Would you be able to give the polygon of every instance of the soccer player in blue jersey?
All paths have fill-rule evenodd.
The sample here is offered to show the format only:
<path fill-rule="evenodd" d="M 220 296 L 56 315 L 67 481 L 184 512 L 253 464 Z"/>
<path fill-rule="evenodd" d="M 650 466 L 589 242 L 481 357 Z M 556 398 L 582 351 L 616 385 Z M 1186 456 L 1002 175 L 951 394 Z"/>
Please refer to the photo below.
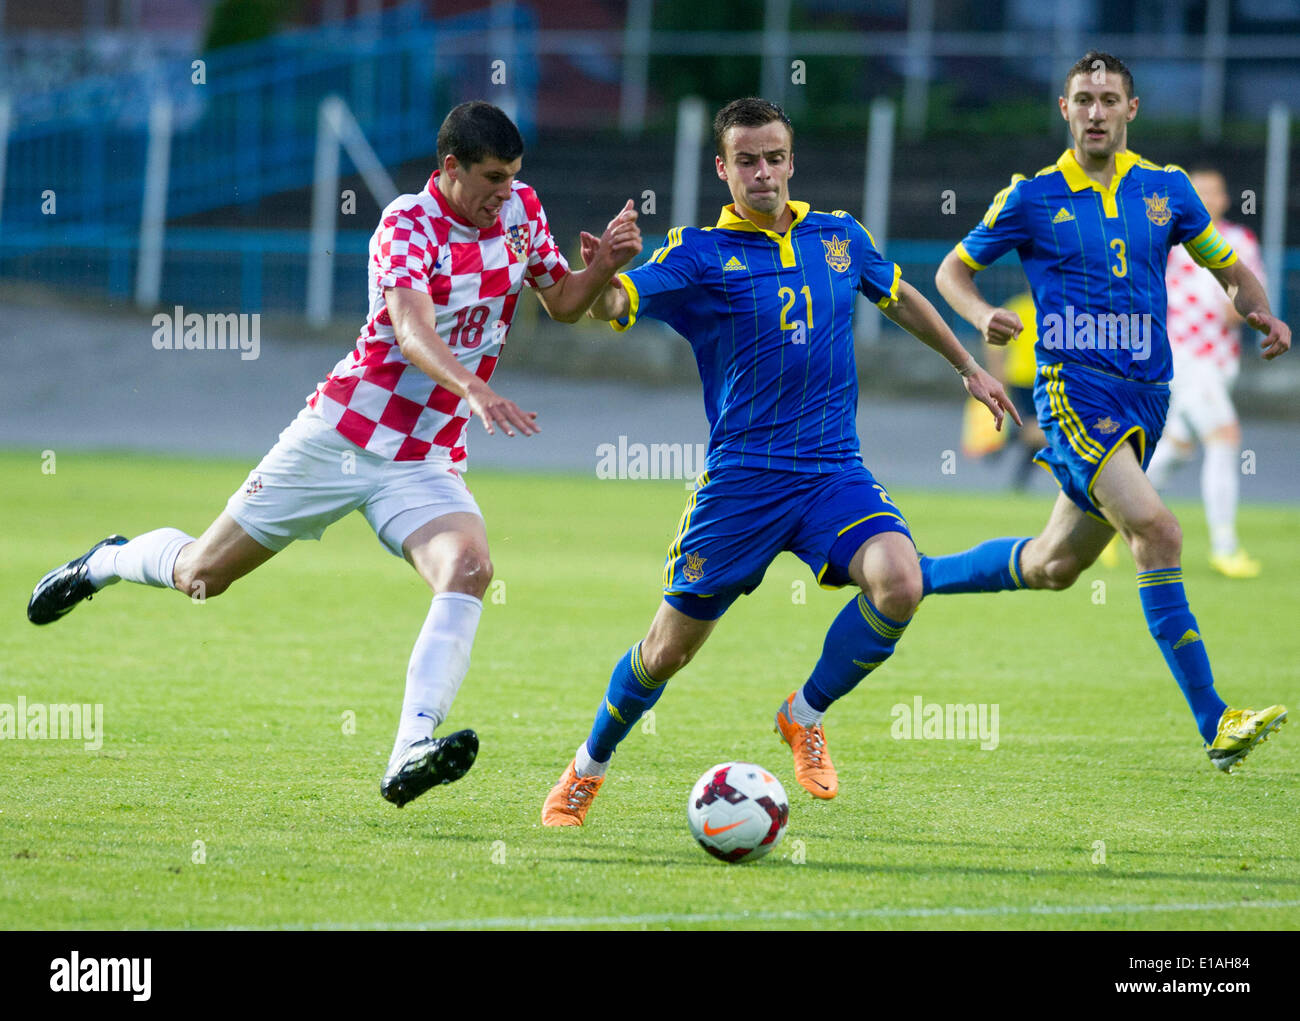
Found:
<path fill-rule="evenodd" d="M 1273 315 L 1261 284 L 1221 237 L 1183 170 L 1175 166 L 1158 166 L 1127 149 L 1127 127 L 1139 110 L 1131 73 L 1118 58 L 1094 50 L 1069 69 L 1059 106 L 1073 136 L 1073 147 L 1031 179 L 1018 175 L 996 196 L 981 223 L 945 258 L 935 278 L 942 296 L 992 344 L 1004 344 L 1023 328 L 1016 314 L 985 302 L 974 282 L 975 274 L 1014 248 L 1030 281 L 1039 318 L 1035 405 L 1049 444 L 1036 458 L 1054 475 L 1062 490 L 1041 535 L 993 539 L 957 555 L 921 558 L 925 594 L 1068 588 L 1099 555 L 1117 529 L 1136 560 L 1140 600 L 1150 631 L 1189 704 L 1213 765 L 1226 772 L 1287 717 L 1285 706 L 1230 710 L 1216 692 L 1206 648 L 1181 583 L 1181 528 L 1144 473 L 1166 421 L 1172 367 L 1165 327 L 1165 273 L 1169 250 L 1180 243 L 1217 277 L 1246 323 L 1262 334 L 1261 355 L 1269 361 L 1290 348 L 1289 326 Z"/>
<path fill-rule="evenodd" d="M 757 588 L 769 563 L 784 549 L 798 554 L 825 587 L 855 586 L 861 590 L 834 619 L 809 680 L 779 705 L 776 727 L 794 754 L 796 779 L 816 798 L 833 798 L 839 787 L 821 723 L 827 710 L 891 655 L 922 595 L 917 554 L 902 513 L 862 463 L 855 423 L 857 388 L 852 325 L 856 295 L 863 292 L 895 322 L 942 355 L 962 375 L 968 392 L 990 408 L 1000 428 L 1005 411 L 1020 421 L 1001 385 L 976 364 L 931 306 L 878 251 L 866 229 L 846 212 L 822 213 L 787 197 L 793 168 L 793 128 L 779 106 L 751 97 L 728 104 L 713 121 L 717 171 L 733 198 L 712 228 L 676 227 L 647 263 L 614 279 L 589 313 L 623 331 L 645 316 L 665 321 L 690 342 L 700 373 L 711 431 L 705 469 L 687 503 L 663 570 L 663 600 L 645 638 L 627 651 L 615 666 L 592 729 L 543 805 L 545 826 L 581 825 L 618 744 L 661 695 L 666 681 L 690 662 L 734 599 Z M 586 235 L 583 253 L 594 252 L 593 237 Z"/>

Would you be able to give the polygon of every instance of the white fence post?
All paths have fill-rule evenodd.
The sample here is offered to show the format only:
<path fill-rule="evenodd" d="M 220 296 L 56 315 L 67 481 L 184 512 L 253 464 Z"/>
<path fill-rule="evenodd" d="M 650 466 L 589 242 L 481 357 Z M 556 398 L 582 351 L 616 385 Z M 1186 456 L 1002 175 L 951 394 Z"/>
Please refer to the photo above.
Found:
<path fill-rule="evenodd" d="M 695 226 L 698 210 L 700 148 L 704 136 L 707 113 L 703 100 L 698 97 L 687 97 L 680 101 L 678 109 L 672 190 L 671 223 L 675 226 Z"/>
<path fill-rule="evenodd" d="M 318 109 L 317 135 L 313 177 L 312 219 L 311 223 L 306 318 L 312 326 L 323 326 L 328 322 L 332 309 L 334 250 L 337 233 L 336 212 L 339 177 L 339 149 L 335 111 L 343 103 L 339 97 L 331 95 L 323 99 Z"/>
<path fill-rule="evenodd" d="M 624 34 L 624 45 L 619 119 L 621 132 L 626 135 L 639 135 L 644 129 L 647 95 L 650 37 L 653 12 L 653 0 L 630 3 Z"/>
<path fill-rule="evenodd" d="M 328 322 L 332 311 L 334 254 L 337 241 L 337 204 L 339 200 L 339 157 L 340 145 L 346 149 L 375 200 L 383 208 L 397 196 L 396 187 L 344 101 L 336 94 L 323 99 L 318 109 L 317 139 L 313 180 L 312 218 L 309 246 L 309 261 L 306 312 L 308 323 L 319 328 Z"/>
<path fill-rule="evenodd" d="M 11 112 L 12 108 L 10 96 L 6 93 L 0 93 L 0 226 L 3 222 L 3 206 L 8 142 L 11 124 Z"/>
<path fill-rule="evenodd" d="M 926 125 L 933 44 L 934 8 L 933 0 L 909 0 L 906 50 L 904 62 L 905 74 L 903 102 L 903 121 L 908 137 L 917 138 L 923 134 Z"/>
<path fill-rule="evenodd" d="M 1279 101 L 1271 105 L 1268 118 L 1265 188 L 1263 199 L 1262 248 L 1271 307 L 1279 315 L 1285 315 L 1284 260 L 1284 246 L 1287 212 L 1287 185 L 1289 174 L 1289 153 L 1290 111 L 1286 104 Z"/>
<path fill-rule="evenodd" d="M 1202 88 L 1200 118 L 1200 132 L 1202 141 L 1214 143 L 1221 140 L 1225 86 L 1225 58 L 1229 21 L 1228 0 L 1208 0 L 1206 11 L 1206 20 L 1201 73 Z"/>
<path fill-rule="evenodd" d="M 864 224 L 871 233 L 878 249 L 883 253 L 887 244 L 888 232 L 888 220 L 895 126 L 895 107 L 891 100 L 882 97 L 874 100 L 871 105 L 864 182 L 863 208 Z M 871 304 L 866 297 L 860 295 L 857 319 L 859 337 L 864 344 L 878 344 L 881 328 L 881 316 L 872 313 Z"/>
<path fill-rule="evenodd" d="M 135 296 L 136 306 L 150 309 L 158 304 L 160 294 L 166 213 L 169 182 L 169 171 L 173 116 L 172 104 L 169 97 L 160 93 L 152 100 L 149 116 L 149 139 L 147 151 Z"/>
<path fill-rule="evenodd" d="M 761 97 L 784 107 L 786 88 L 790 72 L 788 61 L 790 48 L 789 33 L 790 0 L 765 0 L 764 21 L 762 48 Z"/>

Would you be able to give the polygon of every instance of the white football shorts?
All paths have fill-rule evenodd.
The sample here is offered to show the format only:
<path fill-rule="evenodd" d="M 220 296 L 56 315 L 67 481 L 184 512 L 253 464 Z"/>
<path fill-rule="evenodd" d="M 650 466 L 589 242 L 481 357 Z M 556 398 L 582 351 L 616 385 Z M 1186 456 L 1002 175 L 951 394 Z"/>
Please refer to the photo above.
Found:
<path fill-rule="evenodd" d="M 473 496 L 449 460 L 393 461 L 355 446 L 309 407 L 302 410 L 227 503 L 226 511 L 258 543 L 278 553 L 299 538 L 319 540 L 327 527 L 355 509 L 361 511 L 386 549 L 403 558 L 403 542 L 430 520 L 457 511 L 483 516 Z"/>
<path fill-rule="evenodd" d="M 1226 371 L 1203 358 L 1176 359 L 1173 379 L 1170 385 L 1170 408 L 1163 436 L 1185 445 L 1196 441 L 1203 442 L 1206 436 L 1218 429 L 1236 422 L 1238 417 L 1230 395 L 1231 387 L 1236 377 L 1236 371 Z"/>

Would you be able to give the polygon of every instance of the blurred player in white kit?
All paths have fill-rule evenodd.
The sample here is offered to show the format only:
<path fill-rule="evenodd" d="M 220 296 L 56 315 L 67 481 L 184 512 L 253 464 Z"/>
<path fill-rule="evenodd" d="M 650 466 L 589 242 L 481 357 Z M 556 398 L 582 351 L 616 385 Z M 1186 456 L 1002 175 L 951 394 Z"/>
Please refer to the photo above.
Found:
<path fill-rule="evenodd" d="M 1211 538 L 1211 568 L 1230 578 L 1250 578 L 1259 575 L 1262 566 L 1237 543 L 1236 520 L 1240 474 L 1241 429 L 1230 392 L 1239 370 L 1242 319 L 1213 275 L 1196 264 L 1182 245 L 1170 252 L 1166 278 L 1168 293 L 1167 329 L 1173 356 L 1174 372 L 1167 425 L 1148 468 L 1148 476 L 1157 488 L 1163 487 L 1173 470 L 1192 456 L 1199 441 L 1204 450 L 1200 488 Z M 1188 176 L 1222 236 L 1259 280 L 1265 279 L 1258 242 L 1250 229 L 1223 219 L 1231 203 L 1223 174 L 1211 169 L 1195 169 Z"/>

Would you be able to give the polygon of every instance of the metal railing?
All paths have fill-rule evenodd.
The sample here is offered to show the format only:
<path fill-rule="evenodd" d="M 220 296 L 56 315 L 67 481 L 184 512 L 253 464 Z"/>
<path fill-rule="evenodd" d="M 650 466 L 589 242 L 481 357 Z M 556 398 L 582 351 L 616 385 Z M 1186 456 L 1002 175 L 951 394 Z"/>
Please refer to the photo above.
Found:
<path fill-rule="evenodd" d="M 415 3 L 324 28 L 294 32 L 184 60 L 165 60 L 146 71 L 89 79 L 56 91 L 13 97 L 9 104 L 6 170 L 0 195 L 0 231 L 76 222 L 93 237 L 139 226 L 151 110 L 160 95 L 171 105 L 170 179 L 165 210 L 172 219 L 308 186 L 312 178 L 319 101 L 329 93 L 342 95 L 385 164 L 395 164 L 431 151 L 443 109 L 461 100 L 463 80 L 477 81 L 468 71 L 464 40 L 482 35 L 483 18 L 475 14 L 432 21 L 424 18 L 421 4 Z M 494 32 L 495 45 L 503 47 L 513 80 L 507 100 L 522 131 L 533 131 L 536 72 L 528 39 L 534 28 L 531 10 L 515 5 L 506 12 L 510 21 Z"/>

